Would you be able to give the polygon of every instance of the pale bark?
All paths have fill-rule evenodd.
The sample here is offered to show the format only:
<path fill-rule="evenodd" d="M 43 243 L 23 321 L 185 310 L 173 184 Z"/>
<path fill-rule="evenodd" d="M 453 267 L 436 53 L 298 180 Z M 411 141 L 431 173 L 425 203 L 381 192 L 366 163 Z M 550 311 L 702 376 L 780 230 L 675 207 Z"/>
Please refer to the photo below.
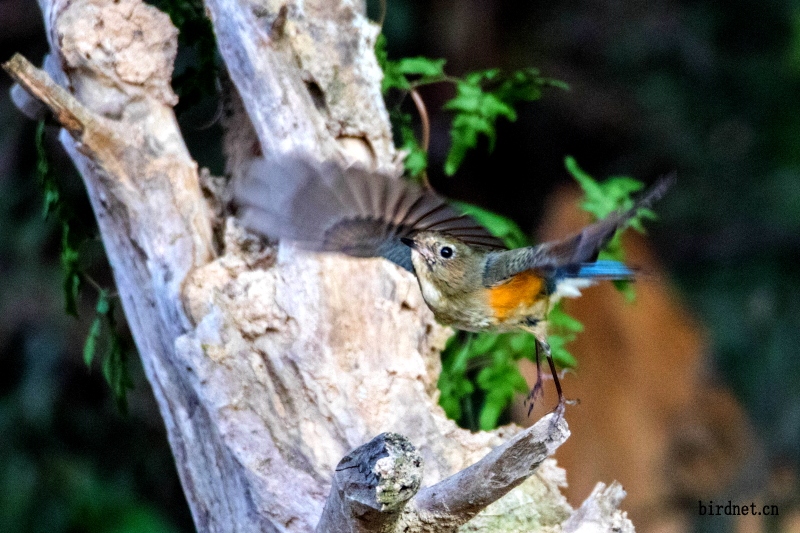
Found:
<path fill-rule="evenodd" d="M 320 520 L 340 458 L 381 432 L 396 432 L 413 445 L 422 462 L 412 475 L 421 477 L 399 514 L 381 522 L 410 531 L 451 531 L 489 505 L 489 509 L 462 527 L 516 531 L 558 527 L 571 511 L 558 490 L 564 475 L 546 460 L 533 477 L 535 469 L 569 434 L 565 424 L 546 419 L 524 433 L 513 427 L 473 434 L 458 428 L 437 405 L 438 355 L 450 331 L 434 323 L 412 275 L 385 261 L 305 254 L 283 245 L 276 250 L 246 233 L 227 214 L 224 185 L 200 173 L 185 147 L 171 108 L 177 100 L 170 87 L 177 33 L 166 15 L 138 0 L 41 0 L 51 46 L 46 75 L 16 57 L 6 67 L 27 91 L 54 111 L 63 128 L 61 140 L 83 176 L 98 221 L 125 312 L 164 420 L 187 499 L 199 531 L 313 531 Z M 381 74 L 372 51 L 378 29 L 364 17 L 362 3 L 354 0 L 276 1 L 210 0 L 206 1 L 231 78 L 242 100 L 235 100 L 226 145 L 230 175 L 259 171 L 259 149 L 276 157 L 293 149 L 343 162 L 359 160 L 382 172 L 399 173 L 400 165 L 379 89 Z M 30 113 L 39 113 L 17 90 L 15 100 Z M 209 206 L 200 185 L 217 194 Z M 620 517 L 615 505 L 606 505 L 609 516 Z M 328 506 L 350 506 L 334 496 Z M 214 226 L 221 227 L 221 242 L 214 241 Z"/>

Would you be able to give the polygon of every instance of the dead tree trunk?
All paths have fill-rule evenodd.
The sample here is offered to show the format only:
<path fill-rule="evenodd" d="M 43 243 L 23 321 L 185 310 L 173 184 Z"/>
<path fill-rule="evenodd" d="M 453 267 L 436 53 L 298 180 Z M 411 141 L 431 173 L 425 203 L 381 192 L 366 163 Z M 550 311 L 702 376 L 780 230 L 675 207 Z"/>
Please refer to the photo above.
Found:
<path fill-rule="evenodd" d="M 18 56 L 4 65 L 23 89 L 52 110 L 63 129 L 61 139 L 85 180 L 130 326 L 163 417 L 186 495 L 199 531 L 455 531 L 528 531 L 550 526 L 572 531 L 584 525 L 633 529 L 616 507 L 624 494 L 619 487 L 601 488 L 575 515 L 557 490 L 564 473 L 545 459 L 569 435 L 565 423 L 546 418 L 525 432 L 510 427 L 473 435 L 446 419 L 436 400 L 440 350 L 450 332 L 434 322 L 411 275 L 386 261 L 302 254 L 288 247 L 266 248 L 243 232 L 225 212 L 225 191 L 206 178 L 206 188 L 220 195 L 209 204 L 202 189 L 203 176 L 186 150 L 172 110 L 177 100 L 170 87 L 177 33 L 166 15 L 138 0 L 40 0 L 52 51 L 42 72 Z M 361 161 L 379 170 L 399 172 L 401 165 L 379 89 L 381 74 L 372 50 L 379 29 L 365 18 L 363 1 L 355 0 L 206 0 L 227 69 L 241 99 L 229 122 L 226 144 L 230 175 L 258 171 L 261 152 L 279 156 L 296 149 L 320 158 Z M 21 108 L 35 114 L 34 100 L 16 88 L 15 99 Z"/>

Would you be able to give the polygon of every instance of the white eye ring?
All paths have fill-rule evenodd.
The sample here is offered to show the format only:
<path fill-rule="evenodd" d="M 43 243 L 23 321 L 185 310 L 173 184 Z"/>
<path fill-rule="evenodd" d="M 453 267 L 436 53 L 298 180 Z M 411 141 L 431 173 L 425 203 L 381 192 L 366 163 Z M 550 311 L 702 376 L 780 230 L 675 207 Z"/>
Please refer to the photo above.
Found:
<path fill-rule="evenodd" d="M 447 259 L 453 256 L 454 254 L 454 250 L 449 246 L 445 246 L 441 248 L 440 252 L 440 256 L 443 258 Z"/>

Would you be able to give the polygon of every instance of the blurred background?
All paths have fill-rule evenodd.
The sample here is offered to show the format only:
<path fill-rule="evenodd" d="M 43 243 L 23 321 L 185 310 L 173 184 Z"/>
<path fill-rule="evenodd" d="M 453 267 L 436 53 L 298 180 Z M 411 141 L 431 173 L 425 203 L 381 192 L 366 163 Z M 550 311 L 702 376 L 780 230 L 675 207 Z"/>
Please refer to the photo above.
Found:
<path fill-rule="evenodd" d="M 679 183 L 658 206 L 660 218 L 645 240 L 632 235 L 626 243 L 631 261 L 654 273 L 653 280 L 639 285 L 637 302 L 628 306 L 612 289 L 596 288 L 567 307 L 587 328 L 573 345 L 579 368 L 564 378 L 567 395 L 581 401 L 567 412 L 574 435 L 557 457 L 568 468 L 571 504 L 580 504 L 597 481 L 621 480 L 630 493 L 623 505 L 641 531 L 800 531 L 800 495 L 797 472 L 800 461 L 800 178 L 800 3 L 786 0 L 760 2 L 695 0 L 629 1 L 389 0 L 384 23 L 390 59 L 418 55 L 447 58 L 446 72 L 457 75 L 477 69 L 538 67 L 545 76 L 565 81 L 571 90 L 549 89 L 539 101 L 520 106 L 517 122 L 499 121 L 496 150 L 471 152 L 456 177 L 446 178 L 440 171 L 449 143 L 449 116 L 438 109 L 454 92 L 446 83 L 420 89 L 431 116 L 430 181 L 443 193 L 505 214 L 538 237 L 557 237 L 583 223 L 563 160 L 569 154 L 593 176 L 631 175 L 649 182 L 662 172 L 678 170 Z M 63 312 L 60 224 L 42 217 L 43 192 L 33 174 L 36 164 L 35 125 L 14 109 L 8 97 L 9 77 L 0 74 L 0 509 L 0 532 L 187 532 L 193 530 L 158 411 L 123 323 L 119 329 L 134 386 L 128 397 L 128 414 L 120 414 L 98 364 L 86 369 L 82 348 L 94 316 L 96 294 L 85 288 L 76 319 Z M 193 156 L 214 173 L 222 173 L 219 125 L 213 125 L 218 101 L 212 91 L 182 89 L 178 115 Z M 33 0 L 0 0 L 0 61 L 19 51 L 38 64 L 46 51 L 40 12 Z M 95 224 L 78 176 L 59 147 L 53 127 L 47 130 L 44 143 L 77 228 L 91 236 Z M 699 516 L 699 502 L 778 505 L 779 517 Z M 189 33 L 203 29 L 186 25 L 176 68 L 177 77 L 205 67 Z M 112 284 L 99 241 L 91 238 L 82 244 L 87 268 L 102 286 Z M 367 5 L 373 20 L 382 15 L 379 1 Z"/>

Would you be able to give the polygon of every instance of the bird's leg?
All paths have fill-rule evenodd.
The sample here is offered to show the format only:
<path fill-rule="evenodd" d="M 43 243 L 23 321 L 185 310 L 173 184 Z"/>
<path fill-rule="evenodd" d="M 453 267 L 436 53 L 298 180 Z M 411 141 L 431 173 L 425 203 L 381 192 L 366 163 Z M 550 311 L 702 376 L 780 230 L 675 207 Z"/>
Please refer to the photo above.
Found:
<path fill-rule="evenodd" d="M 554 411 L 556 415 L 555 420 L 558 420 L 563 414 L 565 409 L 566 401 L 564 397 L 560 382 L 553 358 L 552 357 L 550 346 L 546 341 L 543 341 L 537 337 L 537 343 L 541 344 L 548 361 L 558 396 L 558 404 Z"/>
<path fill-rule="evenodd" d="M 539 346 L 539 342 L 538 339 L 535 343 L 535 359 L 537 374 L 536 381 L 525 401 L 529 403 L 528 408 L 528 415 L 529 417 L 534 406 L 535 402 L 537 396 L 543 397 L 543 382 L 541 372 L 541 366 Z"/>
<path fill-rule="evenodd" d="M 554 420 L 558 420 L 564 413 L 566 402 L 552 355 L 550 345 L 538 334 L 534 334 L 536 341 L 536 357 L 537 379 L 525 402 L 530 402 L 528 406 L 528 415 L 529 417 L 534 406 L 534 401 L 537 396 L 543 396 L 543 388 L 539 349 L 541 348 L 544 352 L 548 362 L 554 382 L 558 396 L 558 404 L 553 411 L 556 415 Z"/>

